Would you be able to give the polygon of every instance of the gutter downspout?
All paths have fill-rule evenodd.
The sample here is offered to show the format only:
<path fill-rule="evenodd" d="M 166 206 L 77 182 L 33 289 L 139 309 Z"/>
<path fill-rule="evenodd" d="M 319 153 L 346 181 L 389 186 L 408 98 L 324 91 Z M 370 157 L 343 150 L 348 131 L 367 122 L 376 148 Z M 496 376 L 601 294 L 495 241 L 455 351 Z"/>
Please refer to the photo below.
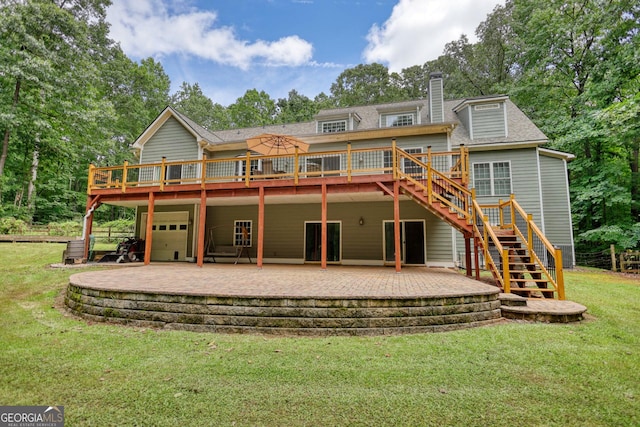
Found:
<path fill-rule="evenodd" d="M 83 221 L 83 225 L 82 240 L 86 240 L 87 224 L 87 223 L 89 217 L 97 207 L 97 203 L 94 203 L 88 211 L 86 215 L 84 216 Z"/>

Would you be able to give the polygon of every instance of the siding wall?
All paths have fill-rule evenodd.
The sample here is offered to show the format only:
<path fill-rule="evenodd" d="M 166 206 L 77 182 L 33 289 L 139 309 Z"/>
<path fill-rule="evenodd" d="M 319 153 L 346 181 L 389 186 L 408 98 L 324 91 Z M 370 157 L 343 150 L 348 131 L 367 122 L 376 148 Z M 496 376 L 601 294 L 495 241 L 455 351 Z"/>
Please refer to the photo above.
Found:
<path fill-rule="evenodd" d="M 440 123 L 444 121 L 443 100 L 443 80 L 440 78 L 430 79 L 429 86 L 430 114 L 431 123 Z"/>
<path fill-rule="evenodd" d="M 566 166 L 565 162 L 561 159 L 540 155 L 540 163 L 542 183 L 543 208 L 545 223 L 545 234 L 551 243 L 563 249 L 563 263 L 565 267 L 572 267 L 574 263 L 574 254 L 572 232 L 570 202 L 567 188 L 568 182 Z"/>
<path fill-rule="evenodd" d="M 389 202 L 356 202 L 352 203 L 328 203 L 328 221 L 341 221 L 342 243 L 342 260 L 383 261 L 383 220 L 393 220 L 393 204 Z M 321 203 L 313 204 L 277 205 L 265 205 L 264 258 L 304 260 L 304 221 L 321 221 Z M 425 233 L 427 237 L 426 262 L 440 264 L 451 263 L 453 258 L 452 249 L 451 228 L 412 201 L 402 201 L 401 208 L 401 219 L 425 220 Z M 249 206 L 209 206 L 207 210 L 207 229 L 212 228 L 215 242 L 222 245 L 230 245 L 233 241 L 233 225 L 235 220 L 253 220 L 253 229 L 251 255 L 255 257 L 257 249 L 257 205 Z M 360 217 L 364 218 L 364 225 L 359 225 Z"/>
<path fill-rule="evenodd" d="M 141 163 L 153 163 L 160 162 L 163 156 L 169 161 L 194 160 L 198 160 L 198 148 L 195 137 L 190 133 L 174 118 L 170 117 L 154 135 L 146 142 L 142 151 L 141 159 Z"/>
<path fill-rule="evenodd" d="M 476 106 L 482 108 L 484 104 L 468 106 L 471 110 L 473 130 L 472 128 L 473 139 L 486 138 L 506 137 L 505 112 L 504 110 L 505 106 L 504 102 L 497 103 L 499 108 L 493 109 L 484 109 L 476 110 Z"/>

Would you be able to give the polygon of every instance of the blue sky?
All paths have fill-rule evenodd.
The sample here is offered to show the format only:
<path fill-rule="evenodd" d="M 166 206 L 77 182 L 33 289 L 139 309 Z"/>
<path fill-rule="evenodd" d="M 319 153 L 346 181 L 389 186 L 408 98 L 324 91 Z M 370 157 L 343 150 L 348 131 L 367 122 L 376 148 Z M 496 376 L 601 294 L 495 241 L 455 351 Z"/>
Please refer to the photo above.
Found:
<path fill-rule="evenodd" d="M 464 32 L 473 42 L 476 28 L 501 0 L 180 0 L 114 0 L 106 18 L 111 23 L 111 38 L 120 43 L 125 53 L 134 60 L 151 57 L 161 62 L 172 82 L 171 93 L 175 92 L 183 81 L 199 84 L 207 96 L 217 103 L 228 106 L 250 89 L 264 90 L 274 99 L 285 98 L 292 89 L 311 98 L 322 92 L 329 93 L 330 86 L 342 71 L 362 63 L 380 62 L 394 72 L 438 58 L 447 42 L 458 39 Z"/>

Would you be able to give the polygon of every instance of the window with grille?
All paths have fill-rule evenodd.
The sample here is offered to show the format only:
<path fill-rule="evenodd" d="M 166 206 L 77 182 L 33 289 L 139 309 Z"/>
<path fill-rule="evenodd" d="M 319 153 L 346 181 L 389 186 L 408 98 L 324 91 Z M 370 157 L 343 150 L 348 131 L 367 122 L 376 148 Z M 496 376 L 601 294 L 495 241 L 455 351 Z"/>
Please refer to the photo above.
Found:
<path fill-rule="evenodd" d="M 234 223 L 234 237 L 233 235 L 234 246 L 252 247 L 252 220 L 235 220 Z"/>
<path fill-rule="evenodd" d="M 404 113 L 402 114 L 388 114 L 383 116 L 382 122 L 384 127 L 392 127 L 407 126 L 415 124 L 415 113 Z"/>
<path fill-rule="evenodd" d="M 319 123 L 319 129 L 320 133 L 327 133 L 342 132 L 346 131 L 347 124 L 345 120 L 340 120 L 336 121 L 328 121 Z"/>
<path fill-rule="evenodd" d="M 475 163 L 473 166 L 473 178 L 477 196 L 489 196 L 508 195 L 512 193 L 511 186 L 510 162 L 487 162 L 485 163 Z"/>

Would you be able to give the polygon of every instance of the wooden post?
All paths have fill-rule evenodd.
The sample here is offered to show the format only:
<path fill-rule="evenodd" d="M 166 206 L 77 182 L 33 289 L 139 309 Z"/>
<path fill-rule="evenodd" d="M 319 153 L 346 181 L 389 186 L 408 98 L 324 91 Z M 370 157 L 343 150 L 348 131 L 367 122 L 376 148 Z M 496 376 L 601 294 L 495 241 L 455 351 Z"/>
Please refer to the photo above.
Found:
<path fill-rule="evenodd" d="M 561 248 L 555 247 L 556 273 L 556 279 L 558 295 L 558 299 L 565 300 L 564 280 L 563 276 L 562 253 Z"/>
<path fill-rule="evenodd" d="M 504 287 L 504 293 L 510 293 L 510 279 L 509 256 L 509 249 L 503 249 L 502 256 L 502 264 Z"/>
<path fill-rule="evenodd" d="M 166 157 L 163 156 L 161 161 L 160 180 L 160 184 L 159 182 L 160 187 L 160 191 L 164 191 L 165 178 L 166 170 Z"/>
<path fill-rule="evenodd" d="M 257 267 L 261 269 L 263 265 L 264 239 L 264 209 L 265 211 L 264 200 L 265 196 L 264 191 L 264 186 L 260 186 L 259 191 L 258 219 L 258 227 L 257 250 Z"/>
<path fill-rule="evenodd" d="M 391 151 L 392 159 L 392 169 L 393 179 L 398 179 L 397 162 L 396 144 L 396 140 L 394 137 L 392 140 L 392 153 Z"/>
<path fill-rule="evenodd" d="M 201 192 L 201 196 L 199 214 L 198 234 L 197 249 L 197 266 L 202 267 L 204 263 L 205 241 L 206 219 L 206 205 L 207 195 L 206 190 L 202 189 Z"/>
<path fill-rule="evenodd" d="M 478 238 L 474 236 L 474 252 L 475 258 L 474 256 L 475 266 L 475 278 L 476 280 L 480 280 L 480 275 L 479 254 L 479 249 Z"/>
<path fill-rule="evenodd" d="M 295 148 L 294 159 L 294 183 L 297 187 L 298 184 L 299 176 L 299 156 L 298 147 L 296 144 Z"/>
<path fill-rule="evenodd" d="M 87 193 L 89 196 L 92 192 L 92 188 L 94 184 L 95 180 L 95 169 L 96 169 L 95 165 L 91 164 L 89 166 L 88 184 L 87 187 Z"/>
<path fill-rule="evenodd" d="M 123 164 L 122 186 L 122 191 L 123 193 L 126 192 L 127 177 L 127 173 L 128 161 L 125 160 Z"/>
<path fill-rule="evenodd" d="M 149 192 L 148 207 L 145 243 L 145 247 L 144 264 L 149 266 L 150 262 L 152 242 L 152 230 L 154 211 L 155 196 L 153 192 Z"/>
<path fill-rule="evenodd" d="M 326 271 L 327 265 L 327 188 L 326 183 L 322 183 L 322 195 L 321 232 L 321 269 Z"/>
<path fill-rule="evenodd" d="M 471 261 L 472 263 L 471 245 L 471 241 L 472 237 L 466 236 L 464 237 L 465 243 L 465 253 L 466 273 L 467 277 L 471 277 L 472 275 L 472 268 Z"/>
<path fill-rule="evenodd" d="M 207 160 L 206 156 L 203 154 L 201 165 L 201 188 L 205 190 L 206 184 L 206 168 L 207 164 L 206 160 Z"/>
<path fill-rule="evenodd" d="M 612 265 L 612 271 L 615 272 L 617 271 L 616 259 L 615 252 L 615 245 L 613 244 L 611 245 L 610 246 L 611 259 Z"/>
<path fill-rule="evenodd" d="M 394 247 L 395 269 L 398 274 L 401 270 L 401 252 L 400 229 L 400 219 L 399 198 L 399 194 L 400 190 L 399 181 L 395 179 L 394 184 Z"/>
<path fill-rule="evenodd" d="M 347 142 L 347 176 L 348 182 L 351 182 L 352 168 L 351 149 L 351 142 Z"/>
<path fill-rule="evenodd" d="M 250 151 L 247 151 L 246 156 L 245 177 L 245 183 L 246 187 L 250 187 L 251 168 Z"/>

